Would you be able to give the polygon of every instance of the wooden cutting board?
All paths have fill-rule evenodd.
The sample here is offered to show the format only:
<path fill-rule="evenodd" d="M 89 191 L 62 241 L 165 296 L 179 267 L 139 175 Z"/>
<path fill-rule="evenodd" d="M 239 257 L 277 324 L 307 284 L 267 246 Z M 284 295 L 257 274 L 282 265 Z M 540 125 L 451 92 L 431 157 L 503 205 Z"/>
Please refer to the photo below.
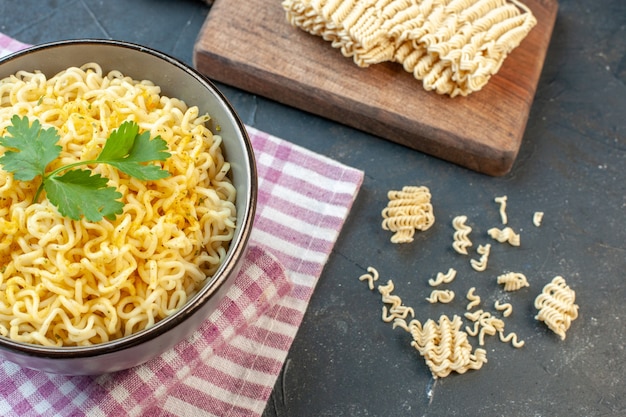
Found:
<path fill-rule="evenodd" d="M 212 7 L 198 37 L 194 52 L 194 66 L 209 78 L 345 124 L 411 148 L 492 176 L 503 175 L 511 169 L 520 147 L 556 17 L 558 6 L 557 0 L 524 0 L 539 22 L 520 45 L 508 56 L 500 70 L 481 91 L 462 97 L 452 98 L 425 91 L 421 83 L 395 63 L 378 64 L 367 68 L 360 68 L 321 38 L 293 27 L 287 22 L 280 0 L 216 0 Z"/>

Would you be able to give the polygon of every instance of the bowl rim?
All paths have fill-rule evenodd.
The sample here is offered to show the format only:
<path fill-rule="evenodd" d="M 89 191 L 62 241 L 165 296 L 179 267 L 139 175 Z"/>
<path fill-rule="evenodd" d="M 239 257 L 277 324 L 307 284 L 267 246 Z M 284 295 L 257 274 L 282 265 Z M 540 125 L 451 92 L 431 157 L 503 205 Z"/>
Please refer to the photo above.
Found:
<path fill-rule="evenodd" d="M 230 243 L 226 258 L 211 277 L 211 281 L 204 284 L 179 310 L 157 322 L 151 327 L 111 341 L 85 346 L 46 346 L 21 342 L 0 335 L 0 351 L 7 350 L 32 356 L 53 359 L 61 359 L 94 357 L 120 351 L 140 345 L 157 338 L 168 332 L 199 311 L 202 307 L 237 270 L 238 263 L 243 259 L 246 253 L 256 211 L 258 186 L 256 162 L 254 156 L 254 152 L 247 129 L 230 102 L 211 80 L 194 68 L 181 60 L 159 50 L 136 43 L 112 39 L 84 38 L 54 41 L 33 45 L 0 58 L 0 66 L 6 62 L 47 49 L 80 45 L 103 45 L 130 49 L 140 53 L 144 53 L 165 61 L 195 79 L 214 95 L 236 124 L 235 128 L 241 135 L 247 160 L 242 164 L 250 174 L 250 190 L 244 194 L 246 201 L 244 205 L 245 211 L 241 216 L 240 233 L 235 235 Z"/>

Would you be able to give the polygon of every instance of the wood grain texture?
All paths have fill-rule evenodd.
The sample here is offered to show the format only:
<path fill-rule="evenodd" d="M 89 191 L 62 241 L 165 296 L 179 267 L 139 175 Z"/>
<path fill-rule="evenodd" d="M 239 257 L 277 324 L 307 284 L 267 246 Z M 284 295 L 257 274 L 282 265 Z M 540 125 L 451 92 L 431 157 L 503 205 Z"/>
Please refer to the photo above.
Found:
<path fill-rule="evenodd" d="M 511 169 L 519 150 L 555 21 L 558 7 L 557 0 L 526 0 L 525 4 L 534 12 L 538 22 L 520 46 L 509 55 L 500 70 L 481 91 L 462 97 L 452 98 L 424 90 L 421 83 L 396 63 L 384 63 L 361 69 L 324 40 L 293 27 L 287 22 L 280 0 L 215 0 L 195 45 L 193 58 L 195 67 L 209 78 L 339 122 L 482 173 L 495 176 L 504 175 Z"/>

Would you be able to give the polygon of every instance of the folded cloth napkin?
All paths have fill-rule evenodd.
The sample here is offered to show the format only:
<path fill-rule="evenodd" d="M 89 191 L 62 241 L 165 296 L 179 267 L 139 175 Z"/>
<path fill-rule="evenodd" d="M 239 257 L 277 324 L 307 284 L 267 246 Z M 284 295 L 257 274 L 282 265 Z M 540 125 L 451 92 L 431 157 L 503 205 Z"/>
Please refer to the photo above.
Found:
<path fill-rule="evenodd" d="M 10 362 L 0 360 L 0 415 L 5 416 L 185 416 L 261 416 L 306 310 L 314 289 L 363 180 L 363 172 L 248 126 L 258 168 L 259 184 L 258 206 L 248 254 L 234 284 L 217 309 L 192 336 L 161 356 L 130 370 L 98 376 L 61 376 L 22 368 Z M 0 54 L 6 54 L 28 46 L 0 33 Z"/>

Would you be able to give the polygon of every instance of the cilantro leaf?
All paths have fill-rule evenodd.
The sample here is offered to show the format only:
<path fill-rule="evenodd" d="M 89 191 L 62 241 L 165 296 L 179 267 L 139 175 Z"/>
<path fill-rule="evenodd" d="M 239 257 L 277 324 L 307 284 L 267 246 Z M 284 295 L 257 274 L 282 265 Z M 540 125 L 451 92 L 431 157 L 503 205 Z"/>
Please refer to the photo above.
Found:
<path fill-rule="evenodd" d="M 125 121 L 116 129 L 111 132 L 106 142 L 104 147 L 98 156 L 98 160 L 115 160 L 124 158 L 129 152 L 138 133 L 139 127 L 137 124 L 131 121 Z"/>
<path fill-rule="evenodd" d="M 111 133 L 103 149 L 95 160 L 83 160 L 58 167 L 46 173 L 47 166 L 60 155 L 62 147 L 56 144 L 60 138 L 55 128 L 43 129 L 37 119 L 30 125 L 28 118 L 15 115 L 11 118 L 12 125 L 7 127 L 8 136 L 0 137 L 0 145 L 6 148 L 4 154 L 0 158 L 0 163 L 5 171 L 13 173 L 15 179 L 29 181 L 40 175 L 42 180 L 35 193 L 33 201 L 38 201 L 41 192 L 45 190 L 48 200 L 59 209 L 60 214 L 77 221 L 83 216 L 89 221 L 98 222 L 104 217 L 111 220 L 123 212 L 122 194 L 113 187 L 107 186 L 108 179 L 87 169 L 78 169 L 76 167 L 100 163 L 108 164 L 127 174 L 142 180 L 153 180 L 167 177 L 171 174 L 157 165 L 143 163 L 166 160 L 170 155 L 166 142 L 159 136 L 151 140 L 149 132 L 139 133 L 139 127 L 135 122 L 127 121 Z"/>
<path fill-rule="evenodd" d="M 48 177 L 44 183 L 44 189 L 50 202 L 57 207 L 61 215 L 77 221 L 83 214 L 88 221 L 97 222 L 104 217 L 113 220 L 117 214 L 122 214 L 124 205 L 119 199 L 123 196 L 115 188 L 107 186 L 108 179 L 98 174 L 93 174 L 88 170 L 75 169 L 68 171 L 64 175 Z"/>
<path fill-rule="evenodd" d="M 151 140 L 149 132 L 138 133 L 139 126 L 135 123 L 126 121 L 120 127 L 111 133 L 103 149 L 96 159 L 97 162 L 104 163 L 114 166 L 119 170 L 125 173 L 141 180 L 154 180 L 168 177 L 170 173 L 156 165 L 144 165 L 141 163 L 156 161 L 165 161 L 171 154 L 166 150 L 168 149 L 167 142 L 158 136 Z"/>
<path fill-rule="evenodd" d="M 38 119 L 30 124 L 27 116 L 21 118 L 15 114 L 11 119 L 12 125 L 6 127 L 11 136 L 0 137 L 0 145 L 9 148 L 0 159 L 0 163 L 6 171 L 13 173 L 15 179 L 25 181 L 33 180 L 38 175 L 43 176 L 47 165 L 59 156 L 62 148 L 57 143 L 60 138 L 55 128 L 42 129 Z"/>

